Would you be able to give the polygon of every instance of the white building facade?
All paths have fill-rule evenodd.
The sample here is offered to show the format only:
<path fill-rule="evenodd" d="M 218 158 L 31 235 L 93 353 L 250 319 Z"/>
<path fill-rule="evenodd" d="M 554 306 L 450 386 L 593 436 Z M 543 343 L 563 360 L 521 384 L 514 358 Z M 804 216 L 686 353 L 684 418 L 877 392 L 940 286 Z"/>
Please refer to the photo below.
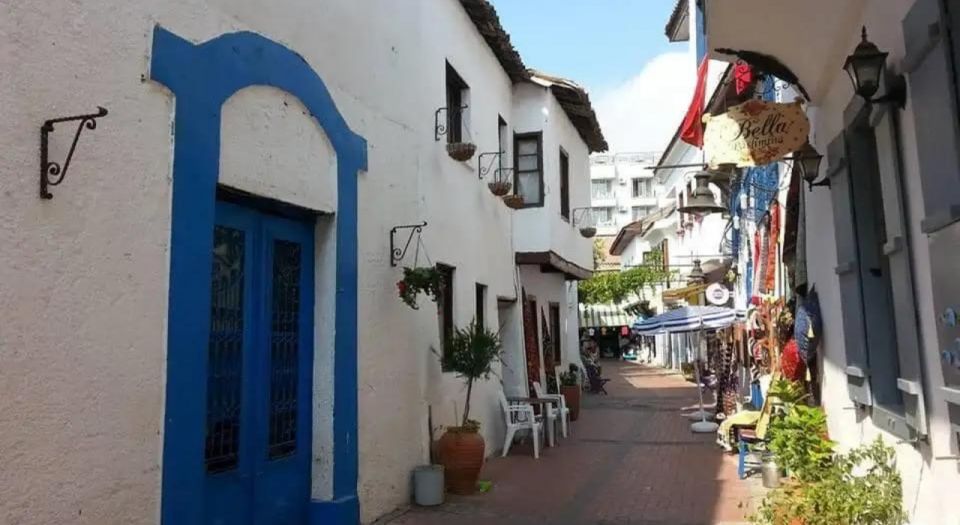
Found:
<path fill-rule="evenodd" d="M 818 291 L 824 325 L 819 354 L 823 375 L 820 387 L 831 438 L 844 450 L 881 438 L 896 450 L 896 461 L 903 480 L 904 507 L 912 524 L 960 524 L 960 512 L 952 498 L 960 484 L 960 397 L 955 320 L 957 290 L 954 284 L 957 251 L 960 156 L 957 67 L 960 62 L 960 23 L 955 2 L 935 0 L 860 1 L 838 2 L 816 0 L 800 4 L 784 1 L 747 1 L 736 4 L 707 0 L 703 5 L 709 49 L 726 48 L 751 50 L 774 56 L 793 71 L 811 96 L 806 109 L 812 124 L 810 142 L 825 156 L 823 169 L 817 180 L 830 183 L 803 190 L 802 241 L 806 279 L 801 284 Z M 855 93 L 842 65 L 861 40 L 864 27 L 870 41 L 885 53 L 888 75 L 875 98 L 894 92 L 898 74 L 905 82 L 906 93 L 902 105 L 893 98 L 867 103 Z"/>
<path fill-rule="evenodd" d="M 574 282 L 589 275 L 591 246 L 565 212 L 589 206 L 589 153 L 606 147 L 584 91 L 566 80 L 528 73 L 486 0 L 379 3 L 366 1 L 280 2 L 270 6 L 218 1 L 108 3 L 84 0 L 59 7 L 30 2 L 11 6 L 0 21 L 6 87 L 0 95 L 9 126 L 0 132 L 5 149 L 0 196 L 4 264 L 0 265 L 0 349 L 4 356 L 0 385 L 0 450 L 6 451 L 0 481 L 0 521 L 7 523 L 253 523 L 267 516 L 284 523 L 365 523 L 408 502 L 410 470 L 428 459 L 427 410 L 442 432 L 463 408 L 464 384 L 440 367 L 441 332 L 479 318 L 502 334 L 506 363 L 524 363 L 524 297 L 536 299 L 560 345 L 536 353 L 555 352 L 557 366 L 578 360 Z M 445 267 L 452 287 L 437 309 L 423 296 L 417 311 L 398 300 L 396 283 L 415 260 Z M 474 386 L 472 418 L 479 421 L 491 454 L 502 440 L 498 378 Z M 488 190 L 482 162 L 494 159 L 516 191 L 538 191 L 543 199 L 515 212 Z M 453 122 L 478 153 L 466 163 L 451 159 L 438 125 Z M 47 119 L 81 116 L 46 128 L 48 166 L 38 170 L 38 129 Z M 520 391 L 529 384 L 525 366 L 501 371 L 505 388 Z M 417 244 L 395 259 L 413 229 L 393 227 L 423 224 Z M 453 97 L 464 109 L 458 121 L 443 114 Z M 534 146 L 536 164 L 518 157 Z M 41 170 L 51 183 L 40 197 Z"/>

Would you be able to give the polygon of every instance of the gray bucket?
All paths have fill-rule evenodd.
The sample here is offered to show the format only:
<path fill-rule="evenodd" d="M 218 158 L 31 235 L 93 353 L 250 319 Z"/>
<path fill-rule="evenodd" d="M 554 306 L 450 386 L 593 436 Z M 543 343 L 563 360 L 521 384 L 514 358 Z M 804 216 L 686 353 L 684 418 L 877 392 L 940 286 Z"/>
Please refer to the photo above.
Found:
<path fill-rule="evenodd" d="M 424 465 L 415 468 L 413 473 L 414 491 L 414 501 L 417 505 L 424 506 L 434 506 L 442 504 L 444 500 L 445 485 L 444 484 L 444 469 L 442 465 Z"/>
<path fill-rule="evenodd" d="M 778 488 L 781 483 L 780 469 L 779 467 L 773 458 L 765 458 L 761 467 L 762 479 L 762 483 L 765 488 Z"/>

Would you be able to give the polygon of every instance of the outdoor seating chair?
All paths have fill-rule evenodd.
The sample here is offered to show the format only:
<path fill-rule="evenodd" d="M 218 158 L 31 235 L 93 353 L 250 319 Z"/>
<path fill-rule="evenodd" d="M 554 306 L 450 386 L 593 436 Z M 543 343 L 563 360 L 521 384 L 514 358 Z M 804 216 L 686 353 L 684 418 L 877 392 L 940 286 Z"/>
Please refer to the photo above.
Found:
<path fill-rule="evenodd" d="M 607 395 L 607 391 L 605 389 L 605 384 L 610 380 L 601 377 L 599 367 L 594 367 L 587 364 L 587 371 L 589 386 L 589 392 L 596 394 L 602 394 Z"/>
<path fill-rule="evenodd" d="M 535 414 L 533 406 L 528 403 L 510 403 L 501 389 L 498 394 L 500 404 L 504 413 L 506 432 L 502 453 L 503 458 L 507 455 L 517 432 L 523 430 L 530 431 L 533 439 L 534 457 L 538 459 L 540 450 L 540 440 L 543 435 L 543 419 Z"/>
<path fill-rule="evenodd" d="M 749 470 L 757 469 L 761 467 L 763 461 L 755 456 L 766 449 L 766 431 L 769 424 L 771 409 L 769 397 L 764 400 L 759 384 L 755 383 L 751 387 L 751 403 L 762 408 L 760 418 L 755 426 L 734 426 L 731 430 L 735 435 L 738 451 L 738 475 L 740 479 L 746 479 Z M 754 457 L 750 458 L 752 453 Z"/>
<path fill-rule="evenodd" d="M 566 406 L 564 396 L 560 394 L 551 394 L 545 393 L 539 382 L 534 381 L 533 386 L 537 398 L 556 400 L 558 404 L 556 405 L 549 404 L 545 405 L 545 410 L 549 428 L 548 437 L 550 446 L 554 446 L 554 434 L 553 429 L 556 424 L 558 419 L 560 420 L 562 437 L 566 438 L 568 434 L 568 428 L 569 410 Z"/>

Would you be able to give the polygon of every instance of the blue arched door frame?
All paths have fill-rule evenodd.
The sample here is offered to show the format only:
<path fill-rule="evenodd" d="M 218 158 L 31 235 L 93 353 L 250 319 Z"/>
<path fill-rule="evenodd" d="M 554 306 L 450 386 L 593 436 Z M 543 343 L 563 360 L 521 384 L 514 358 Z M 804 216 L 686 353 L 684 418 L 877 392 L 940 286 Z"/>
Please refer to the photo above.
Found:
<path fill-rule="evenodd" d="M 367 169 L 366 140 L 350 130 L 321 79 L 298 53 L 251 31 L 226 34 L 196 45 L 158 26 L 154 30 L 150 77 L 173 91 L 175 102 L 173 183 L 168 320 L 168 353 L 163 455 L 162 520 L 164 524 L 187 525 L 201 522 L 202 514 L 203 472 L 205 413 L 206 359 L 210 317 L 210 274 L 220 149 L 221 112 L 224 102 L 239 90 L 256 85 L 275 87 L 299 98 L 320 125 L 334 148 L 337 159 L 336 265 L 333 449 L 333 499 L 311 504 L 311 522 L 355 524 L 360 520 L 357 493 L 358 456 L 357 436 L 357 172 Z"/>

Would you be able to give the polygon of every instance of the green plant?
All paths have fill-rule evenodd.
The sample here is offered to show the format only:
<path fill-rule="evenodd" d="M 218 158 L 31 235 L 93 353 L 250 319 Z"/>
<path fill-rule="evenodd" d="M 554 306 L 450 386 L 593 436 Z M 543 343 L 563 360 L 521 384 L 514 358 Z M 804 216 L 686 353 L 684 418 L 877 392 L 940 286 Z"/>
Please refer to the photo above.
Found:
<path fill-rule="evenodd" d="M 862 525 L 901 525 L 907 521 L 902 506 L 902 484 L 900 475 L 895 466 L 894 451 L 887 446 L 879 438 L 870 445 L 862 446 L 845 454 L 839 455 L 823 466 L 823 471 L 817 480 L 786 485 L 769 493 L 752 521 L 763 525 L 834 525 L 839 524 Z"/>
<path fill-rule="evenodd" d="M 443 281 L 443 274 L 435 267 L 414 267 L 416 268 L 405 267 L 403 270 L 404 276 L 402 280 L 397 283 L 397 287 L 399 296 L 405 303 L 413 309 L 418 309 L 417 300 L 417 296 L 421 293 L 427 293 L 434 302 L 438 301 L 442 291 Z"/>
<path fill-rule="evenodd" d="M 445 350 L 442 356 L 443 367 L 455 373 L 466 381 L 467 389 L 461 428 L 467 431 L 476 431 L 479 427 L 479 423 L 469 419 L 470 405 L 473 383 L 480 379 L 488 379 L 493 370 L 493 365 L 500 360 L 502 349 L 501 341 L 498 334 L 486 329 L 474 320 L 465 328 L 457 328 L 452 335 L 446 342 Z"/>
<path fill-rule="evenodd" d="M 793 476 L 802 481 L 816 480 L 831 461 L 834 447 L 834 443 L 827 439 L 827 427 L 825 413 L 818 407 L 811 407 L 795 403 L 786 404 L 786 414 L 771 418 L 768 435 L 768 449 L 774 453 L 780 466 L 786 468 Z"/>
<path fill-rule="evenodd" d="M 586 304 L 621 303 L 633 297 L 641 298 L 645 289 L 651 289 L 669 279 L 671 273 L 663 268 L 662 255 L 658 249 L 645 254 L 643 264 L 635 266 L 621 272 L 597 272 L 589 279 L 580 283 L 579 288 L 580 302 Z"/>
<path fill-rule="evenodd" d="M 562 386 L 577 386 L 577 375 L 573 370 L 568 370 L 563 372 L 559 375 L 559 379 Z"/>
<path fill-rule="evenodd" d="M 798 382 L 794 382 L 786 379 L 778 379 L 771 384 L 768 392 L 768 396 L 779 401 L 783 405 L 787 406 L 799 403 L 808 397 L 802 384 Z"/>

